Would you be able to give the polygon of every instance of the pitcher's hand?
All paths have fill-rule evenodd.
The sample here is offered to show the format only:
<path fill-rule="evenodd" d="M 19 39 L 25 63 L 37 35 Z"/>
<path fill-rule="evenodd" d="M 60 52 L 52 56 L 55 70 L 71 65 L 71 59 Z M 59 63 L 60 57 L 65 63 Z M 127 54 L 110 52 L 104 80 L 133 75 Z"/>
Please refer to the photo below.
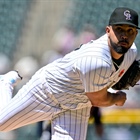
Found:
<path fill-rule="evenodd" d="M 123 106 L 126 100 L 127 100 L 126 93 L 122 91 L 119 91 L 115 93 L 118 94 L 118 101 L 116 102 L 116 106 Z"/>

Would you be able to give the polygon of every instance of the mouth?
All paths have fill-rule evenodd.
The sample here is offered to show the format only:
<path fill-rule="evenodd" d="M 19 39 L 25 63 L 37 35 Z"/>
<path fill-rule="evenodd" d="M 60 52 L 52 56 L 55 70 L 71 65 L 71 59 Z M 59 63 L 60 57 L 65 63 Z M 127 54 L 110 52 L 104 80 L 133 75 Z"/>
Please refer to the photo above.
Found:
<path fill-rule="evenodd" d="M 122 46 L 126 46 L 129 45 L 125 42 L 121 42 L 120 45 Z"/>
<path fill-rule="evenodd" d="M 129 45 L 130 44 L 126 41 L 120 41 L 119 44 L 120 46 L 124 46 L 125 47 Z"/>

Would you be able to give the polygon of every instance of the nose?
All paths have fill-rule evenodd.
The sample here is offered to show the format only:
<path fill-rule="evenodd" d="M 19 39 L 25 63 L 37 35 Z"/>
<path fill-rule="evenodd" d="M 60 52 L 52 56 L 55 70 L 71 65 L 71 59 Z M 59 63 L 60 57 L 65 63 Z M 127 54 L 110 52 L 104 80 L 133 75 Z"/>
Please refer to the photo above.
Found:
<path fill-rule="evenodd" d="M 126 34 L 122 34 L 121 37 L 121 39 L 126 40 L 128 38 Z"/>
<path fill-rule="evenodd" d="M 127 33 L 126 32 L 122 32 L 121 37 L 121 39 L 125 40 L 129 37 L 127 37 Z"/>

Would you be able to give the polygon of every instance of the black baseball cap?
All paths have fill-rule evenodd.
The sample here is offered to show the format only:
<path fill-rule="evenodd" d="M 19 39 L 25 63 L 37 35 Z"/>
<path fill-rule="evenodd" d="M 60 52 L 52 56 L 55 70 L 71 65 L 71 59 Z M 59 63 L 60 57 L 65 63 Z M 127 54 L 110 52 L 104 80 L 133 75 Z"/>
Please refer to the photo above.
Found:
<path fill-rule="evenodd" d="M 125 24 L 133 26 L 137 28 L 138 29 L 140 29 L 138 26 L 138 16 L 137 12 L 129 8 L 125 7 L 119 7 L 115 9 L 111 15 L 109 21 L 109 25 L 110 25 Z"/>

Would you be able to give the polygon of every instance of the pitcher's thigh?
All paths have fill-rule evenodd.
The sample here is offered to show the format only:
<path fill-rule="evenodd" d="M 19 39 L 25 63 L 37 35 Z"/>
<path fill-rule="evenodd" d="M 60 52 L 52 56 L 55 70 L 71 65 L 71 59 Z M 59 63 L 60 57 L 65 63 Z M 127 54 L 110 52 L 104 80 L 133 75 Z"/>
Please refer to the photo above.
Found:
<path fill-rule="evenodd" d="M 87 129 L 88 121 L 90 113 L 90 107 L 86 107 L 88 108 L 84 108 L 77 110 L 67 110 L 67 111 L 60 114 L 54 119 L 53 118 L 52 125 L 52 140 L 84 140 L 86 139 Z"/>

